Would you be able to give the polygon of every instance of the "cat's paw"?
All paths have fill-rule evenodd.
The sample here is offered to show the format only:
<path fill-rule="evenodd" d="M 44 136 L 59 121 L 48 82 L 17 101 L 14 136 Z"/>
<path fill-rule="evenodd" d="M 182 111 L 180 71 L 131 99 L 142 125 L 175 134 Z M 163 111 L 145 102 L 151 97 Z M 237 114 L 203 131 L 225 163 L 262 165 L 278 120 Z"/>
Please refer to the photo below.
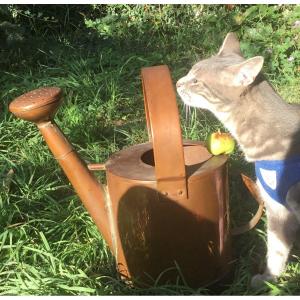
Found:
<path fill-rule="evenodd" d="M 252 277 L 251 282 L 251 284 L 250 284 L 252 288 L 257 289 L 262 287 L 266 285 L 265 284 L 266 281 L 270 282 L 274 282 L 276 281 L 276 277 L 270 274 L 269 274 L 263 273 L 265 274 L 258 274 Z"/>

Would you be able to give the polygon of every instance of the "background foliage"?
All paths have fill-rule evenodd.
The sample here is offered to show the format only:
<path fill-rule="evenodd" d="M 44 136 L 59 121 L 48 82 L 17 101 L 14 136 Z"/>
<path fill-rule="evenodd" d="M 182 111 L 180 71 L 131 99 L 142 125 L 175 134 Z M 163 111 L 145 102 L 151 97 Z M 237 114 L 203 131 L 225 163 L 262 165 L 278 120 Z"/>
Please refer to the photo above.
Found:
<path fill-rule="evenodd" d="M 42 86 L 60 86 L 64 90 L 65 100 L 57 115 L 56 121 L 84 159 L 91 162 L 103 162 L 114 152 L 126 146 L 147 141 L 139 73 L 142 67 L 163 64 L 169 65 L 174 82 L 186 73 L 196 60 L 216 53 L 228 31 L 236 31 L 241 41 L 241 47 L 245 57 L 263 55 L 265 59 L 264 71 L 278 92 L 289 102 L 299 102 L 300 88 L 299 82 L 300 40 L 300 5 L 73 5 L 15 5 L 0 5 L 0 82 L 1 86 L 0 121 L 0 226 L 0 295 L 50 295 L 157 294 L 210 294 L 215 292 L 203 289 L 194 290 L 181 284 L 170 286 L 154 282 L 152 287 L 145 289 L 131 288 L 120 281 L 114 267 L 114 262 L 103 241 L 63 174 L 53 159 L 34 125 L 14 118 L 8 111 L 9 102 L 24 92 Z M 254 291 L 249 288 L 249 281 L 252 275 L 263 268 L 265 249 L 265 217 L 256 229 L 233 240 L 233 247 L 238 259 L 232 284 L 219 293 L 230 295 L 263 294 L 282 295 L 299 294 L 299 258 L 297 250 L 293 252 L 286 272 L 277 284 L 270 284 L 260 291 Z M 250 218 L 255 209 L 255 204 L 247 198 L 239 178 L 240 170 L 253 175 L 252 166 L 247 164 L 238 149 L 230 159 L 230 176 L 232 223 L 240 223 Z M 210 113 L 194 110 L 188 116 L 180 103 L 183 136 L 187 138 L 205 140 L 209 133 L 223 127 Z M 9 189 L 7 183 L 11 168 L 14 172 Z"/>

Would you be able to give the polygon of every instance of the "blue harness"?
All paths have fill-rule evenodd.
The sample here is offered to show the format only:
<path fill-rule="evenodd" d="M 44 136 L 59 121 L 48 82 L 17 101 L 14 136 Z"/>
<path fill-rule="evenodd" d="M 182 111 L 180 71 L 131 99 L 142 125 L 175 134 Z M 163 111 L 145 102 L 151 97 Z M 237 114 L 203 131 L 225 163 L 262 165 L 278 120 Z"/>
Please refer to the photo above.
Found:
<path fill-rule="evenodd" d="M 286 196 L 290 187 L 300 181 L 300 156 L 295 157 L 284 160 L 263 160 L 255 162 L 255 170 L 257 178 L 268 195 L 277 202 L 283 205 L 286 205 Z M 270 180 L 266 182 L 263 177 L 271 178 L 271 183 Z"/>

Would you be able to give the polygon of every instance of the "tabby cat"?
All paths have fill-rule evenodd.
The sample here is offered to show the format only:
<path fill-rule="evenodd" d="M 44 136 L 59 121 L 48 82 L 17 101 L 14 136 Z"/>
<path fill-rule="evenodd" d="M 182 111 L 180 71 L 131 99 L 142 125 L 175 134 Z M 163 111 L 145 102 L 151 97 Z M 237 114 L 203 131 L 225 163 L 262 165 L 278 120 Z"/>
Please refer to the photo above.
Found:
<path fill-rule="evenodd" d="M 296 238 L 300 223 L 300 106 L 289 104 L 281 98 L 263 76 L 261 72 L 264 60 L 260 55 L 246 60 L 242 55 L 238 39 L 234 33 L 228 33 L 218 54 L 195 64 L 187 74 L 176 83 L 177 90 L 184 103 L 190 106 L 209 110 L 223 123 L 237 141 L 244 154 L 247 161 L 254 162 L 260 194 L 265 203 L 268 223 L 267 230 L 267 261 L 264 273 L 255 275 L 250 282 L 253 287 L 259 287 L 266 281 L 275 281 L 284 270 L 290 250 Z"/>

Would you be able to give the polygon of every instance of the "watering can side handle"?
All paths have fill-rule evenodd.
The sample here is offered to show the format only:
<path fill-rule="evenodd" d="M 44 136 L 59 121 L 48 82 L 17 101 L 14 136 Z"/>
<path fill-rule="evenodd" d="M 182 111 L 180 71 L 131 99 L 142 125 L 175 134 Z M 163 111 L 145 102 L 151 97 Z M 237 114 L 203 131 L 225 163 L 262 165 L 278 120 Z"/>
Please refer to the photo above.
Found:
<path fill-rule="evenodd" d="M 249 222 L 241 226 L 231 229 L 231 234 L 235 236 L 235 235 L 239 235 L 248 231 L 255 227 L 260 220 L 262 216 L 264 209 L 264 203 L 260 195 L 257 184 L 249 177 L 244 174 L 241 173 L 241 176 L 244 183 L 247 188 L 250 192 L 253 197 L 258 203 L 259 205 L 256 213 Z"/>
<path fill-rule="evenodd" d="M 157 188 L 163 194 L 179 200 L 187 198 L 187 190 L 185 164 L 179 115 L 175 93 L 169 69 L 166 65 L 142 68 L 141 73 L 144 97 L 144 102 L 149 138 L 153 145 L 153 149 L 155 165 L 155 174 L 157 182 Z"/>

